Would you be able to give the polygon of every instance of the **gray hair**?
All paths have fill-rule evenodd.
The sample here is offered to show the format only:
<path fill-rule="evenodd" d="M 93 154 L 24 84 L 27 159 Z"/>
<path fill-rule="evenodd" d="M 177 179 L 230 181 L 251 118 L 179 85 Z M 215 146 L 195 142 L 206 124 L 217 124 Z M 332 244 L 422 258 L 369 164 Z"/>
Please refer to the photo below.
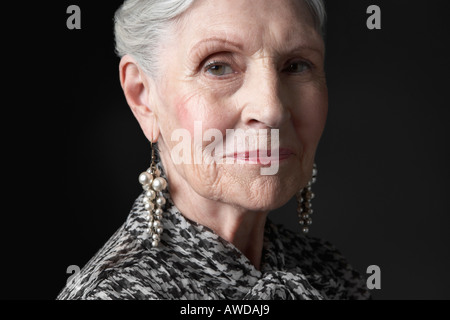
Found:
<path fill-rule="evenodd" d="M 116 11 L 114 19 L 114 29 L 117 55 L 121 57 L 128 54 L 134 58 L 142 69 L 150 76 L 156 72 L 157 59 L 156 50 L 167 29 L 170 22 L 189 8 L 195 0 L 125 0 L 121 7 Z M 323 0 L 304 0 L 307 4 L 314 19 L 316 29 L 323 37 L 326 17 L 326 12 Z"/>

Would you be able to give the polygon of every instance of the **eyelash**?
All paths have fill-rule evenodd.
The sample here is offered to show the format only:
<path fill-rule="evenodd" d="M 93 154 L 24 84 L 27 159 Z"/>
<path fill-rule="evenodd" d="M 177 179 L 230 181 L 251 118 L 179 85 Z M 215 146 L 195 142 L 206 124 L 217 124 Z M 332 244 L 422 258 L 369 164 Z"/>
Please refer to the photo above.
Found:
<path fill-rule="evenodd" d="M 304 60 L 293 60 L 295 61 L 290 61 L 287 65 L 287 67 L 282 70 L 285 70 L 289 68 L 294 64 L 304 64 L 309 69 L 300 73 L 312 70 L 313 68 L 313 64 L 311 62 Z"/>
<path fill-rule="evenodd" d="M 213 66 L 220 65 L 228 65 L 228 63 L 223 61 L 220 61 L 214 60 L 209 62 L 204 66 L 203 70 L 204 69 L 206 71 Z"/>
<path fill-rule="evenodd" d="M 205 71 L 209 70 L 211 67 L 216 66 L 223 65 L 232 67 L 230 66 L 232 65 L 228 62 L 217 60 L 213 60 L 208 62 L 207 62 L 203 69 Z"/>

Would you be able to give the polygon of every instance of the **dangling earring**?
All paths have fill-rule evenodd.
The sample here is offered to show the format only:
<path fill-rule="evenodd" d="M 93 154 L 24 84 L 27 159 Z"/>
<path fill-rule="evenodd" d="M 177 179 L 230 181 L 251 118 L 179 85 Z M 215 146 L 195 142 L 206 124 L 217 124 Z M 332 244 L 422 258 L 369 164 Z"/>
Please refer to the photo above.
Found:
<path fill-rule="evenodd" d="M 163 229 L 162 223 L 161 221 L 163 213 L 163 207 L 166 202 L 166 200 L 162 192 L 167 186 L 167 181 L 162 177 L 160 177 L 161 173 L 157 167 L 155 161 L 156 159 L 153 144 L 151 141 L 151 164 L 148 170 L 139 175 L 139 182 L 141 183 L 144 190 L 144 196 L 142 201 L 147 214 L 148 226 L 146 231 L 152 242 L 151 243 L 153 247 L 158 246 Z"/>
<path fill-rule="evenodd" d="M 301 189 L 296 195 L 297 201 L 297 210 L 299 219 L 299 223 L 302 227 L 303 233 L 309 233 L 309 227 L 312 223 L 311 215 L 313 212 L 311 201 L 315 196 L 311 189 L 312 184 L 316 182 L 317 168 L 316 164 L 313 164 L 312 177 L 305 188 Z"/>

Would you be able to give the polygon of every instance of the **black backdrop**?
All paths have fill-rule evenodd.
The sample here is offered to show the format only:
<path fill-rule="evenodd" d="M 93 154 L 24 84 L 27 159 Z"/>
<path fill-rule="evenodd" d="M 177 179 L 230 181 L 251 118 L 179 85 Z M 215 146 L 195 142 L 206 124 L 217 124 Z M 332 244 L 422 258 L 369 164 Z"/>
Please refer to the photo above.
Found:
<path fill-rule="evenodd" d="M 447 49 L 449 30 L 446 21 L 445 1 L 375 0 L 337 0 L 326 2 L 328 15 L 326 60 L 330 99 L 328 122 L 317 155 L 319 174 L 314 190 L 317 196 L 313 203 L 315 214 L 311 234 L 329 240 L 338 247 L 356 268 L 364 274 L 369 264 L 381 267 L 381 290 L 372 290 L 375 299 L 449 299 L 450 274 L 450 231 L 448 147 L 449 130 L 448 79 L 449 66 Z M 121 1 L 60 1 L 42 15 L 51 15 L 44 32 L 37 32 L 44 42 L 33 42 L 22 79 L 36 90 L 36 94 L 22 89 L 12 97 L 18 106 L 16 111 L 30 119 L 30 125 L 16 129 L 27 133 L 25 138 L 14 144 L 22 167 L 13 172 L 16 185 L 11 189 L 17 198 L 4 198 L 14 206 L 5 206 L 2 239 L 3 249 L 1 299 L 54 299 L 68 277 L 66 270 L 69 265 L 83 266 L 124 221 L 134 200 L 140 191 L 137 176 L 149 163 L 149 146 L 123 97 L 118 78 L 118 59 L 114 54 L 112 16 Z M 271 219 L 298 230 L 294 201 L 270 214 Z M 372 4 L 380 5 L 382 13 L 382 30 L 368 30 L 366 8 Z M 68 30 L 66 9 L 72 3 L 81 7 L 81 30 Z"/>

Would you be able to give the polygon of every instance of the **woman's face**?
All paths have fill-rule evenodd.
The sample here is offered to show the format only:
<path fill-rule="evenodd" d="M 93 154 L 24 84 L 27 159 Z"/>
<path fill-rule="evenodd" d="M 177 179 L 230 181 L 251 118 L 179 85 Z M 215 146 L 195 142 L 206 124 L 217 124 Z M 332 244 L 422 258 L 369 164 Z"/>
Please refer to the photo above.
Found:
<path fill-rule="evenodd" d="M 202 197 L 230 204 L 246 210 L 257 211 L 273 210 L 285 204 L 310 179 L 316 149 L 325 124 L 327 111 L 327 90 L 324 69 L 324 45 L 321 37 L 315 29 L 313 19 L 305 3 L 298 0 L 225 0 L 217 1 L 199 0 L 172 26 L 170 39 L 163 39 L 161 49 L 160 74 L 155 77 L 152 102 L 160 132 L 158 143 L 164 165 L 168 170 L 169 179 L 176 176 Z M 226 135 L 227 129 L 232 129 L 229 133 L 240 129 L 258 141 L 256 147 L 246 146 Z M 272 148 L 271 165 L 264 165 L 253 156 L 256 148 L 261 154 Z M 176 132 L 188 132 L 190 149 L 180 149 L 181 141 Z M 207 137 L 209 128 L 221 133 L 220 139 Z M 261 144 L 263 131 L 259 129 L 267 129 L 267 143 Z M 273 167 L 272 174 L 262 174 L 261 168 Z M 199 150 L 204 158 L 193 158 Z M 226 149 L 234 142 L 237 150 Z M 279 149 L 279 158 L 275 160 L 276 149 Z M 180 156 L 186 157 L 180 163 Z M 170 172 L 175 167 L 176 173 Z"/>

